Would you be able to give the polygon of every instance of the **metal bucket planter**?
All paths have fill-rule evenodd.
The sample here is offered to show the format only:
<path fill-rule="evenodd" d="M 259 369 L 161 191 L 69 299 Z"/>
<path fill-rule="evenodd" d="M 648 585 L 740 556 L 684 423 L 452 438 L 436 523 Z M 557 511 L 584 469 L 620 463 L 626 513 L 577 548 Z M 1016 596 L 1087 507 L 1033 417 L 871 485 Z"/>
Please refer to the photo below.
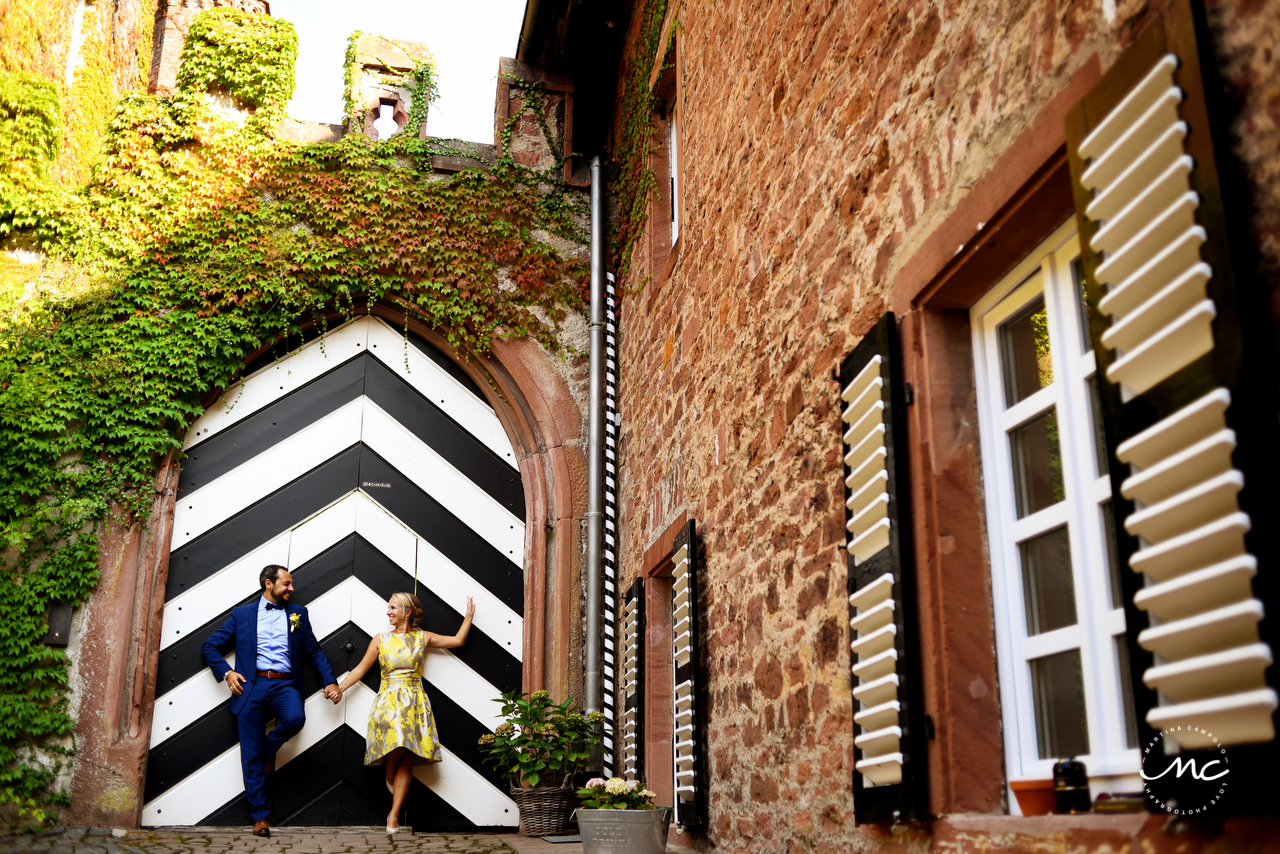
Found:
<path fill-rule="evenodd" d="M 661 807 L 651 810 L 608 810 L 579 808 L 576 813 L 583 844 L 583 854 L 661 854 L 665 853 L 671 813 L 671 807 Z"/>

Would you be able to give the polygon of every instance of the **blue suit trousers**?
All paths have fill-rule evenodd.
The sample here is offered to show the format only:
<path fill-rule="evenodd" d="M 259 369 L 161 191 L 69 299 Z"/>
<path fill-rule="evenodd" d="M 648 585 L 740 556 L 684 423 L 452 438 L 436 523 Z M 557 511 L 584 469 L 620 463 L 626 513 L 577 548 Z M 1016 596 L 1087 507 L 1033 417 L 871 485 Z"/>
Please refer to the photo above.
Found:
<path fill-rule="evenodd" d="M 269 679 L 261 676 L 245 689 L 248 696 L 237 714 L 243 776 L 251 816 L 254 821 L 269 819 L 271 811 L 266 799 L 264 764 L 267 758 L 275 755 L 281 746 L 300 731 L 305 723 L 305 711 L 302 697 L 295 679 Z M 274 716 L 278 724 L 269 734 L 265 733 L 265 722 Z"/>

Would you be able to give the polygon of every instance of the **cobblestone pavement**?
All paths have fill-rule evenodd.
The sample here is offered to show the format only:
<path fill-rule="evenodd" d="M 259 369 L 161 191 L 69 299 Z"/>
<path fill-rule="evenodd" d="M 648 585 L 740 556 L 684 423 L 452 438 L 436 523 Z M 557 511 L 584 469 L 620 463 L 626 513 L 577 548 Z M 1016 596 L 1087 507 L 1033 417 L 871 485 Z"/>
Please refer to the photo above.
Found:
<path fill-rule="evenodd" d="M 49 829 L 32 834 L 0 836 L 0 851 L 21 854 L 402 854 L 509 854 L 513 851 L 500 836 L 491 834 L 416 834 L 403 832 L 389 835 L 374 828 L 321 828 L 291 827 L 273 828 L 270 839 L 254 838 L 246 828 L 183 828 L 179 830 L 130 830 L 103 828 L 70 827 Z M 581 852 L 581 845 L 558 845 L 555 849 Z M 515 852 L 526 848 L 517 840 Z"/>

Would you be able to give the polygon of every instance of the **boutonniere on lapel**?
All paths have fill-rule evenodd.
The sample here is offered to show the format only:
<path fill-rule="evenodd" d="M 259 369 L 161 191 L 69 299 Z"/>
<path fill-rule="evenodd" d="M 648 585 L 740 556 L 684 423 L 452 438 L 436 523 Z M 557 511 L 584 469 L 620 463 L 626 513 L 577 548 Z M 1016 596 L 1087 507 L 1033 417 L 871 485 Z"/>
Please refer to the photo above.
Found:
<path fill-rule="evenodd" d="M 291 634 L 296 629 L 297 629 L 300 623 L 300 613 L 295 612 L 289 615 L 289 630 Z"/>

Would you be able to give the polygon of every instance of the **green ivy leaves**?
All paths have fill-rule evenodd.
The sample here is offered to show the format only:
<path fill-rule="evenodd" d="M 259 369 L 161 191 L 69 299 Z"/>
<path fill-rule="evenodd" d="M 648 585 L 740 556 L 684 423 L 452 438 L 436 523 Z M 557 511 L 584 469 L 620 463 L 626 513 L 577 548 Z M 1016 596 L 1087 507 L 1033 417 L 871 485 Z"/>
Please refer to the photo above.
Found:
<path fill-rule="evenodd" d="M 50 164 L 57 155 L 61 140 L 61 114 L 56 85 L 34 74 L 18 72 L 0 72 L 0 239 L 14 230 L 36 228 L 55 218 L 54 213 L 60 206 L 61 190 L 46 182 Z"/>
<path fill-rule="evenodd" d="M 56 86 L 53 82 L 33 74 L 20 72 L 0 72 L 0 166 L 9 177 L 20 171 L 29 171 L 42 176 L 57 153 L 61 134 L 61 115 Z"/>
<path fill-rule="evenodd" d="M 628 268 L 634 247 L 642 232 L 647 219 L 649 194 L 658 190 L 655 175 L 648 163 L 653 144 L 651 120 L 656 104 L 656 97 L 649 84 L 652 65 L 659 55 L 665 55 L 670 45 L 659 42 L 669 0 L 645 0 L 638 41 L 623 79 L 621 105 L 618 113 L 622 126 L 614 151 L 618 207 L 613 239 L 622 275 Z"/>
<path fill-rule="evenodd" d="M 297 54 L 296 35 L 292 24 L 283 19 L 249 13 L 226 6 L 201 12 L 193 18 L 183 48 L 176 84 L 178 89 L 194 92 L 225 91 L 245 106 L 260 107 L 272 104 L 283 106 L 291 97 L 295 86 L 294 65 Z"/>

